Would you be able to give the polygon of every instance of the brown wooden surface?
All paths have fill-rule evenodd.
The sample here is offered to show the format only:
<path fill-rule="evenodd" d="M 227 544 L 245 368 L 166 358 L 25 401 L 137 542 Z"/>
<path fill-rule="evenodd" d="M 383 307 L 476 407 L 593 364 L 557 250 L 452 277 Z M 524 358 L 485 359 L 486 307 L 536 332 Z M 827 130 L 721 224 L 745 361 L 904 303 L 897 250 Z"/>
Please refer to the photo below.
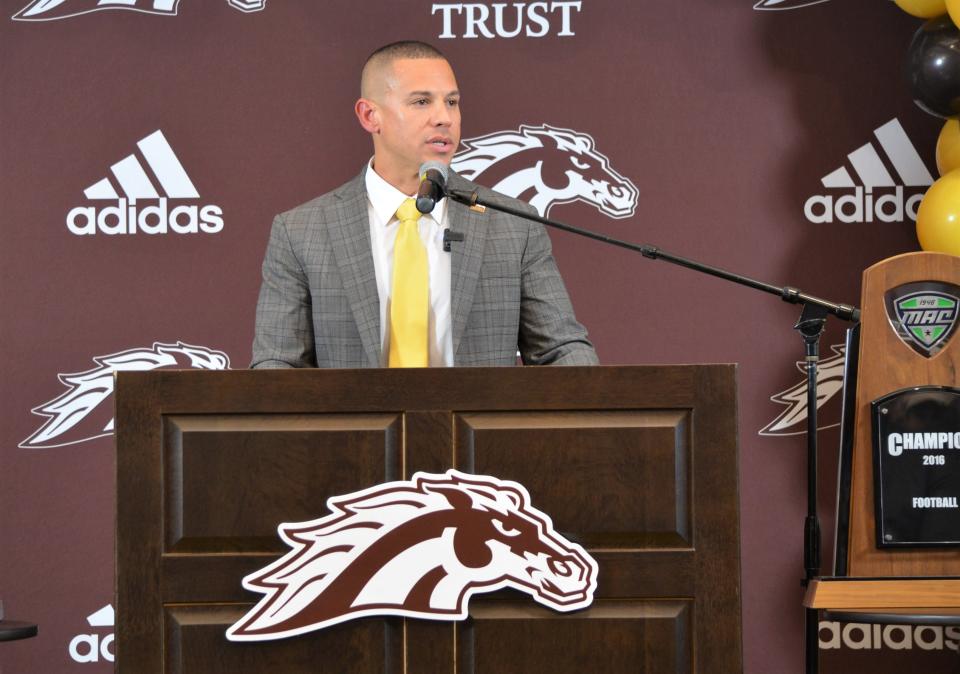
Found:
<path fill-rule="evenodd" d="M 960 578 L 905 578 L 901 579 L 845 579 L 815 580 L 810 583 L 805 594 L 804 605 L 810 608 L 839 610 L 853 612 L 896 612 L 930 614 L 956 614 L 960 609 Z"/>
<path fill-rule="evenodd" d="M 162 371 L 121 373 L 117 380 L 117 671 L 127 674 L 246 672 L 470 673 L 550 672 L 736 672 L 742 669 L 735 391 L 734 366 L 658 366 L 654 367 L 535 368 L 387 371 Z M 261 596 L 242 589 L 241 578 L 272 561 L 286 549 L 275 533 L 277 523 L 312 519 L 326 514 L 326 498 L 425 471 L 441 472 L 451 467 L 519 481 L 528 488 L 534 506 L 550 514 L 558 531 L 585 546 L 599 563 L 597 599 L 589 609 L 572 614 L 550 612 L 525 595 L 506 590 L 472 599 L 469 619 L 461 623 L 365 618 L 286 640 L 259 644 L 227 642 L 223 632 Z"/>
<path fill-rule="evenodd" d="M 871 435 L 870 402 L 905 387 L 923 385 L 957 386 L 960 366 L 960 337 L 955 337 L 934 358 L 927 358 L 917 353 L 900 339 L 889 324 L 883 299 L 887 290 L 909 282 L 939 280 L 960 284 L 960 258 L 939 253 L 911 253 L 891 258 L 868 268 L 863 274 L 861 339 L 856 400 L 856 420 L 853 451 L 848 552 L 848 575 L 889 577 L 936 576 L 960 575 L 960 550 L 917 549 L 913 550 L 880 549 L 876 547 L 873 470 L 873 451 Z"/>

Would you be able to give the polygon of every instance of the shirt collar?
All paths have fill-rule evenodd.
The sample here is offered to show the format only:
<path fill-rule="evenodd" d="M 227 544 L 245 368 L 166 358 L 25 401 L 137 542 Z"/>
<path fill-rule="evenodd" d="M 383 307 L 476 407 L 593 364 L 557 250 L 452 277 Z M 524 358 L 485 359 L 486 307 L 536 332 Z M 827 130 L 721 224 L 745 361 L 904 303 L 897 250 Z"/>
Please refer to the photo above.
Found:
<path fill-rule="evenodd" d="M 372 158 L 365 173 L 365 181 L 368 199 L 372 206 L 377 217 L 379 224 L 386 225 L 393 219 L 397 210 L 406 198 L 410 198 L 385 180 L 372 168 Z M 433 211 L 427 217 L 432 218 L 438 225 L 442 227 L 446 204 L 446 199 L 442 198 L 437 202 Z"/>

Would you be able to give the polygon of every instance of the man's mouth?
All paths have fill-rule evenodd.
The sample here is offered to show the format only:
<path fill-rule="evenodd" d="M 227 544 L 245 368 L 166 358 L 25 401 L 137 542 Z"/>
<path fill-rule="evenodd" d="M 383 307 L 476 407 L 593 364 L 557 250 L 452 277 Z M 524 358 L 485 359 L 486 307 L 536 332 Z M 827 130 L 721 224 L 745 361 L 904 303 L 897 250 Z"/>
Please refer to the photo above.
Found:
<path fill-rule="evenodd" d="M 427 144 L 432 147 L 439 150 L 443 151 L 447 151 L 452 148 L 452 143 L 450 139 L 439 137 L 435 137 L 428 140 Z"/>

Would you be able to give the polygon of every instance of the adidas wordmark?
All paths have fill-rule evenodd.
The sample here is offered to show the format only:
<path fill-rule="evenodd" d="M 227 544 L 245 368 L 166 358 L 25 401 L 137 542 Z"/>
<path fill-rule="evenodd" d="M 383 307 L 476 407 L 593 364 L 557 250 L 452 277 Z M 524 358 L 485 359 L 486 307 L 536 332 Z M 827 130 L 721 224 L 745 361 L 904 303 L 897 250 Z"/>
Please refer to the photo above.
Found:
<path fill-rule="evenodd" d="M 221 232 L 224 225 L 222 208 L 215 205 L 181 204 L 173 205 L 169 201 L 198 200 L 200 196 L 176 155 L 161 131 L 158 130 L 136 143 L 146 165 L 133 153 L 110 167 L 113 181 L 107 176 L 84 190 L 85 197 L 92 201 L 111 201 L 115 203 L 101 207 L 93 205 L 75 207 L 67 214 L 66 225 L 70 232 L 80 236 L 97 234 L 116 235 L 142 233 L 153 235 L 171 232 L 181 234 Z"/>
<path fill-rule="evenodd" d="M 905 188 L 927 188 L 932 184 L 933 178 L 899 121 L 895 118 L 874 130 L 874 134 L 900 181 L 894 179 L 874 145 L 870 142 L 847 155 L 860 184 L 856 183 L 846 167 L 840 167 L 821 179 L 822 186 L 830 190 L 849 190 L 846 194 L 829 193 L 811 196 L 805 203 L 804 212 L 807 219 L 814 223 L 830 223 L 837 221 L 845 223 L 904 222 L 907 217 L 915 222 L 923 191 L 908 194 Z"/>

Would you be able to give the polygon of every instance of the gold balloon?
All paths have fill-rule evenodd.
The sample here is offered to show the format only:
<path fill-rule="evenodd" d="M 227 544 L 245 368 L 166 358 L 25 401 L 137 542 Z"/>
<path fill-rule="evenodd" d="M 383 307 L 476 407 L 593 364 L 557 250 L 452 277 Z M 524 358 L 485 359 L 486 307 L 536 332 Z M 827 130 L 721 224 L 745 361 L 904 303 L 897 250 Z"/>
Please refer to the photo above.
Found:
<path fill-rule="evenodd" d="M 946 0 L 946 8 L 954 24 L 960 26 L 960 0 Z"/>
<path fill-rule="evenodd" d="M 945 123 L 939 135 L 936 147 L 936 162 L 939 173 L 942 176 L 960 167 L 960 121 L 956 118 L 950 118 Z"/>
<path fill-rule="evenodd" d="M 943 15 L 947 12 L 947 4 L 952 3 L 957 5 L 957 0 L 895 0 L 895 3 L 903 10 L 910 14 L 919 18 L 931 18 Z"/>
<path fill-rule="evenodd" d="M 926 251 L 941 252 L 960 256 L 960 170 L 954 170 L 943 176 L 930 187 L 919 206 L 916 225 L 918 239 L 922 249 Z"/>

